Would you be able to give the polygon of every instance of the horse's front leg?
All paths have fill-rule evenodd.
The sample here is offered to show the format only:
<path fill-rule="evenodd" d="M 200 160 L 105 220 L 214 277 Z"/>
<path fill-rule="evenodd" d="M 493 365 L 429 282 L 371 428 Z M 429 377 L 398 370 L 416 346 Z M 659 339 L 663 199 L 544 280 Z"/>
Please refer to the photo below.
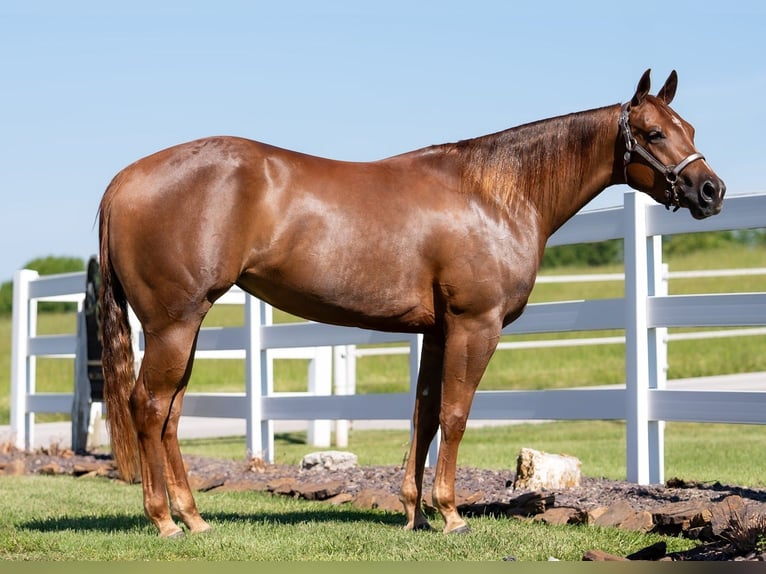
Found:
<path fill-rule="evenodd" d="M 401 488 L 400 499 L 403 503 L 407 521 L 405 529 L 414 530 L 427 530 L 431 528 L 422 510 L 422 488 L 425 462 L 430 444 L 434 437 L 439 425 L 439 410 L 441 394 L 441 381 L 443 364 L 444 344 L 443 338 L 427 334 L 424 339 L 419 370 L 413 418 L 413 431 L 405 474 Z"/>
<path fill-rule="evenodd" d="M 439 450 L 433 490 L 433 503 L 445 520 L 444 533 L 461 533 L 469 531 L 469 527 L 457 511 L 455 500 L 455 478 L 459 444 L 463 436 L 475 392 L 499 340 L 501 326 L 500 321 L 453 318 L 452 322 L 448 324 L 445 351 L 440 411 L 441 442 Z"/>

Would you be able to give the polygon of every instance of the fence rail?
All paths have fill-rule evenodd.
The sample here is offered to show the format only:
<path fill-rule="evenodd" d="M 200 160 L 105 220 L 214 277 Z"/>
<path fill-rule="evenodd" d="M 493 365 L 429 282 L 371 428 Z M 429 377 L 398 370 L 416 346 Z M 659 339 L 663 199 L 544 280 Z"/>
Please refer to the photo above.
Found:
<path fill-rule="evenodd" d="M 535 391 L 478 391 L 470 417 L 477 419 L 617 419 L 627 421 L 627 479 L 641 484 L 663 482 L 663 420 L 766 424 L 766 392 L 673 391 L 665 389 L 666 328 L 675 327 L 766 326 L 766 293 L 668 296 L 664 288 L 660 236 L 678 233 L 766 227 L 766 194 L 729 197 L 722 215 L 699 222 L 683 214 L 672 215 L 640 194 L 631 191 L 625 195 L 625 207 L 579 213 L 550 239 L 549 245 L 602 241 L 620 237 L 625 239 L 625 296 L 621 298 L 532 304 L 517 321 L 503 330 L 503 334 L 542 333 L 620 329 L 625 331 L 626 365 L 625 386 L 615 389 L 566 389 Z M 246 449 L 273 458 L 273 421 L 282 420 L 410 419 L 422 337 L 313 323 L 271 324 L 269 307 L 251 297 L 230 291 L 220 302 L 244 302 L 244 327 L 204 327 L 199 338 L 198 357 L 245 358 L 245 393 L 187 393 L 183 413 L 189 415 L 246 419 Z M 70 412 L 74 395 L 41 393 L 35 391 L 35 358 L 39 356 L 76 356 L 76 370 L 81 368 L 82 332 L 74 335 L 38 336 L 36 332 L 37 301 L 52 298 L 82 301 L 84 274 L 38 278 L 34 272 L 22 270 L 15 275 L 13 334 L 11 423 L 16 442 L 22 448 L 31 444 L 35 412 Z M 410 391 L 406 393 L 363 395 L 344 394 L 339 380 L 348 375 L 354 359 L 335 352 L 335 369 L 327 360 L 329 348 L 403 342 L 409 350 Z M 322 349 L 322 366 L 310 374 L 310 393 L 274 393 L 271 363 L 278 349 L 307 349 Z M 331 395 L 333 376 L 340 394 Z M 141 337 L 136 342 L 140 357 Z"/>

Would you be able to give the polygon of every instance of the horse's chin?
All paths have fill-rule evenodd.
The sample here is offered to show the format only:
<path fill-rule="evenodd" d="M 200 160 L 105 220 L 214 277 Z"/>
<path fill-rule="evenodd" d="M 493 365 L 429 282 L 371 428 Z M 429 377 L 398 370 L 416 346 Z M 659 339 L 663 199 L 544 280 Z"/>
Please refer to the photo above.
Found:
<path fill-rule="evenodd" d="M 698 200 L 699 194 L 690 195 L 685 193 L 678 196 L 678 207 L 688 209 L 692 217 L 697 220 L 702 220 L 715 215 L 721 211 L 722 207 L 722 201 L 704 203 Z"/>
<path fill-rule="evenodd" d="M 693 218 L 697 220 L 701 220 L 718 214 L 721 210 L 722 205 L 709 206 L 701 207 L 695 204 L 693 204 L 688 206 L 688 209 Z"/>

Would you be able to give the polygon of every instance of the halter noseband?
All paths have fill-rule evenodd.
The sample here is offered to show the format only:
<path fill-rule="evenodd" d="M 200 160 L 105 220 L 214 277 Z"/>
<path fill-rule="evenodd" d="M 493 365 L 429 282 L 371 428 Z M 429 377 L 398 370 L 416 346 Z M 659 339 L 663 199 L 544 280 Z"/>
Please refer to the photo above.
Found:
<path fill-rule="evenodd" d="M 678 178 L 683 169 L 696 160 L 704 159 L 703 154 L 695 152 L 691 154 L 674 166 L 667 166 L 662 163 L 650 152 L 636 141 L 632 134 L 629 122 L 630 102 L 622 105 L 619 121 L 625 140 L 626 150 L 624 157 L 624 165 L 625 179 L 627 184 L 627 168 L 631 160 L 632 153 L 636 152 L 665 177 L 668 186 L 665 191 L 666 197 L 665 205 L 667 209 L 674 205 L 674 212 L 681 208 L 678 187 Z"/>

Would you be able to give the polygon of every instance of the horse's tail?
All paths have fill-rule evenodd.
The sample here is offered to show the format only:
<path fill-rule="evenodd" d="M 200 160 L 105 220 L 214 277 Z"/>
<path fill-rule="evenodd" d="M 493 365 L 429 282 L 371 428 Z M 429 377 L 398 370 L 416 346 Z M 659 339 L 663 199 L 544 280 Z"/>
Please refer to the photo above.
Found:
<path fill-rule="evenodd" d="M 106 411 L 107 426 L 109 431 L 112 451 L 118 470 L 124 480 L 133 482 L 139 475 L 140 469 L 139 464 L 136 433 L 130 411 L 130 397 L 135 382 L 133 350 L 131 340 L 131 330 L 128 317 L 127 301 L 122 285 L 111 264 L 109 245 L 109 229 L 110 205 L 108 191 L 101 203 L 99 214 L 100 266 L 101 281 L 99 300 L 101 312 L 102 364 L 104 379 L 104 387 L 103 392 Z"/>

